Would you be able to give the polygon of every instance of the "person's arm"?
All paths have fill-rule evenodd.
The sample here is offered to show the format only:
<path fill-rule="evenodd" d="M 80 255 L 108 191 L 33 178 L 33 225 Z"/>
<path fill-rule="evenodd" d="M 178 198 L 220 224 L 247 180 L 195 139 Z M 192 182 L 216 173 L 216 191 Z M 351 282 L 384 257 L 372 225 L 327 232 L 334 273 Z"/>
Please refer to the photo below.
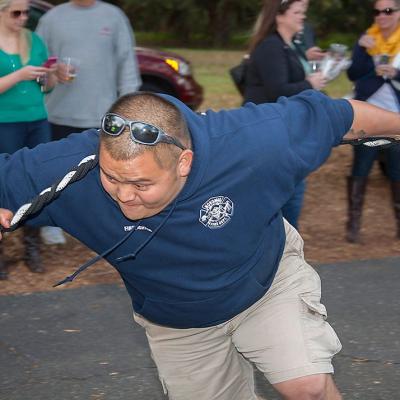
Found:
<path fill-rule="evenodd" d="M 4 76 L 0 78 L 0 94 L 5 92 L 10 89 L 17 84 L 22 81 L 34 80 L 46 74 L 49 70 L 48 68 L 32 66 L 33 65 L 28 65 L 16 71 Z"/>
<path fill-rule="evenodd" d="M 46 178 L 47 174 L 52 182 L 53 173 L 56 168 L 40 168 L 41 163 L 38 155 L 38 151 L 44 155 L 48 152 L 51 154 L 51 150 L 39 149 L 42 147 L 54 147 L 53 142 L 38 146 L 34 149 L 24 148 L 12 154 L 0 154 L 0 209 L 2 212 L 0 215 L 0 223 L 5 228 L 9 228 L 12 215 L 21 205 L 29 203 L 31 199 L 39 193 L 46 187 L 50 186 Z M 42 220 L 48 222 L 48 214 L 45 212 L 34 216 L 30 222 Z M 5 213 L 4 209 L 8 210 Z"/>
<path fill-rule="evenodd" d="M 357 43 L 353 48 L 351 64 L 349 68 L 348 68 L 346 72 L 349 79 L 354 82 L 358 80 L 367 76 L 375 76 L 375 66 L 372 57 L 367 53 L 366 48 Z"/>
<path fill-rule="evenodd" d="M 72 135 L 64 140 L 48 142 L 31 149 L 25 148 L 19 150 L 12 154 L 0 154 L 0 209 L 7 209 L 18 213 L 18 217 L 13 222 L 12 230 L 29 219 L 29 223 L 33 226 L 47 226 L 57 224 L 57 217 L 51 211 L 58 207 L 68 207 L 68 204 L 64 204 L 59 192 L 66 189 L 71 184 L 73 190 L 80 192 L 79 186 L 86 184 L 77 182 L 83 178 L 97 166 L 97 157 L 99 134 L 97 130 L 91 129 L 78 135 Z M 5 222 L 2 218 L 4 211 L 0 212 L 0 223 Z M 10 227 L 5 223 L 3 227 Z"/>
<path fill-rule="evenodd" d="M 291 82 L 290 77 L 290 68 L 288 64 L 288 58 L 284 47 L 284 43 L 278 38 L 272 37 L 263 42 L 256 48 L 251 57 L 254 64 L 260 77 L 264 91 L 270 101 L 274 101 L 281 96 L 291 96 L 297 94 L 306 89 L 312 89 L 312 85 L 309 81 L 305 79 L 295 82 Z"/>
<path fill-rule="evenodd" d="M 290 98 L 280 98 L 277 104 L 271 105 L 281 115 L 281 119 L 286 127 L 278 130 L 280 135 L 286 135 L 287 151 L 288 155 L 292 154 L 294 158 L 293 164 L 299 178 L 302 179 L 322 165 L 330 155 L 332 148 L 344 143 L 376 136 L 382 137 L 389 136 L 394 137 L 400 133 L 400 115 L 372 106 L 367 103 L 355 100 L 333 99 L 317 91 L 306 91 Z M 267 104 L 262 104 L 259 109 L 267 108 Z M 360 143 L 356 141 L 355 145 Z"/>
<path fill-rule="evenodd" d="M 57 52 L 55 48 L 52 47 L 53 42 L 52 37 L 50 26 L 50 22 L 48 18 L 49 14 L 45 13 L 47 14 L 40 18 L 38 25 L 35 32 L 41 40 L 42 45 L 46 54 L 46 55 L 57 56 Z M 63 65 L 59 62 L 50 68 L 48 73 L 46 85 L 44 89 L 46 93 L 52 90 L 58 82 L 65 82 L 64 75 L 58 72 L 63 69 Z"/>
<path fill-rule="evenodd" d="M 0 94 L 5 92 L 20 82 L 25 81 L 35 80 L 46 75 L 52 73 L 51 69 L 40 66 L 31 65 L 27 65 L 15 71 L 4 76 L 0 77 Z M 37 39 L 32 32 L 31 40 L 33 48 L 32 49 L 33 54 L 35 54 L 35 59 L 37 58 L 44 61 L 47 59 L 47 51 L 42 41 Z M 27 32 L 31 35 L 29 31 Z"/>
<path fill-rule="evenodd" d="M 57 77 L 56 75 L 58 67 L 56 63 L 48 67 L 47 73 L 43 82 L 44 86 L 42 88 L 43 92 L 47 93 L 53 89 L 57 82 Z M 35 33 L 32 33 L 34 40 L 35 45 L 34 49 L 37 54 L 38 58 L 40 58 L 43 66 L 44 66 L 49 57 L 49 53 L 47 48 L 42 38 Z"/>
<path fill-rule="evenodd" d="M 348 100 L 352 106 L 354 114 L 353 122 L 350 131 L 344 136 L 344 140 L 359 139 L 372 136 L 383 136 L 398 137 L 400 141 L 400 113 L 391 112 L 375 106 L 363 101 L 353 100 Z"/>
<path fill-rule="evenodd" d="M 49 73 L 47 75 L 46 84 L 43 89 L 45 93 L 47 93 L 51 91 L 55 86 L 58 82 L 57 73 L 58 68 L 58 64 L 56 64 L 49 69 Z"/>
<path fill-rule="evenodd" d="M 0 77 L 0 94 L 5 92 L 17 84 L 21 81 L 21 75 L 20 70 L 9 74 L 2 77 Z"/>
<path fill-rule="evenodd" d="M 135 41 L 134 34 L 127 17 L 121 11 L 121 15 L 120 19 L 121 23 L 119 27 L 115 45 L 116 49 L 115 50 L 118 62 L 117 86 L 118 94 L 119 96 L 139 90 L 141 83 L 141 79 L 135 49 Z"/>

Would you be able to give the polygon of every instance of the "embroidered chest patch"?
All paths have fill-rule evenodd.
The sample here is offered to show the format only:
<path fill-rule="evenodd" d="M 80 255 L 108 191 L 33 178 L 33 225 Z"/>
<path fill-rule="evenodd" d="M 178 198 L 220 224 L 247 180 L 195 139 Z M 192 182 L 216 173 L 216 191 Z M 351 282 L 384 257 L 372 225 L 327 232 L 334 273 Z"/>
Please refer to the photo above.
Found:
<path fill-rule="evenodd" d="M 232 201 L 227 197 L 223 196 L 219 196 L 208 199 L 202 206 L 200 212 L 200 216 L 199 221 L 205 226 L 211 229 L 216 229 L 221 228 L 228 223 L 233 215 L 234 209 L 234 205 Z"/>

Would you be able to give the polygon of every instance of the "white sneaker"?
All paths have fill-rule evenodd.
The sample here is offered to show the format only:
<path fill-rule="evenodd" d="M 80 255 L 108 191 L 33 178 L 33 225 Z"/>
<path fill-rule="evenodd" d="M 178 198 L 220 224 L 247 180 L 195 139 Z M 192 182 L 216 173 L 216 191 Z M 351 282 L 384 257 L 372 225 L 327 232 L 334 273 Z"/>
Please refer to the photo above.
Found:
<path fill-rule="evenodd" d="M 64 244 L 66 243 L 66 239 L 64 234 L 61 228 L 57 227 L 47 226 L 41 227 L 40 234 L 43 243 L 47 245 L 58 244 Z"/>

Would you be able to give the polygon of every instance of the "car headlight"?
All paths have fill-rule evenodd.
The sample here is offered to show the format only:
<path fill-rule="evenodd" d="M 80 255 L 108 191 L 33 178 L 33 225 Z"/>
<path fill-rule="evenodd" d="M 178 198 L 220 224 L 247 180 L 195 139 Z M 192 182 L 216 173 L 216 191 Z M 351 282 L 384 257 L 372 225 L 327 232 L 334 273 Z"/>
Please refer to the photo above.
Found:
<path fill-rule="evenodd" d="M 184 76 L 187 76 L 191 74 L 191 69 L 189 64 L 181 60 L 176 59 L 172 58 L 166 58 L 165 60 L 166 64 L 167 64 L 178 73 Z"/>

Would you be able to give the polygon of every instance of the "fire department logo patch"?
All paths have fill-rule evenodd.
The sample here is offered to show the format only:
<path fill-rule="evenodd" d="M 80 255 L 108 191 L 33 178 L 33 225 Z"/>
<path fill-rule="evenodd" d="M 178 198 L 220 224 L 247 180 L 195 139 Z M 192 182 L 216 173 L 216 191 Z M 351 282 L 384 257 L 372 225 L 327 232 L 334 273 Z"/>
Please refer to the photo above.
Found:
<path fill-rule="evenodd" d="M 232 201 L 227 197 L 223 196 L 218 196 L 208 199 L 202 206 L 200 212 L 200 216 L 199 221 L 205 226 L 211 229 L 216 229 L 221 228 L 229 222 L 234 212 L 234 205 Z"/>

